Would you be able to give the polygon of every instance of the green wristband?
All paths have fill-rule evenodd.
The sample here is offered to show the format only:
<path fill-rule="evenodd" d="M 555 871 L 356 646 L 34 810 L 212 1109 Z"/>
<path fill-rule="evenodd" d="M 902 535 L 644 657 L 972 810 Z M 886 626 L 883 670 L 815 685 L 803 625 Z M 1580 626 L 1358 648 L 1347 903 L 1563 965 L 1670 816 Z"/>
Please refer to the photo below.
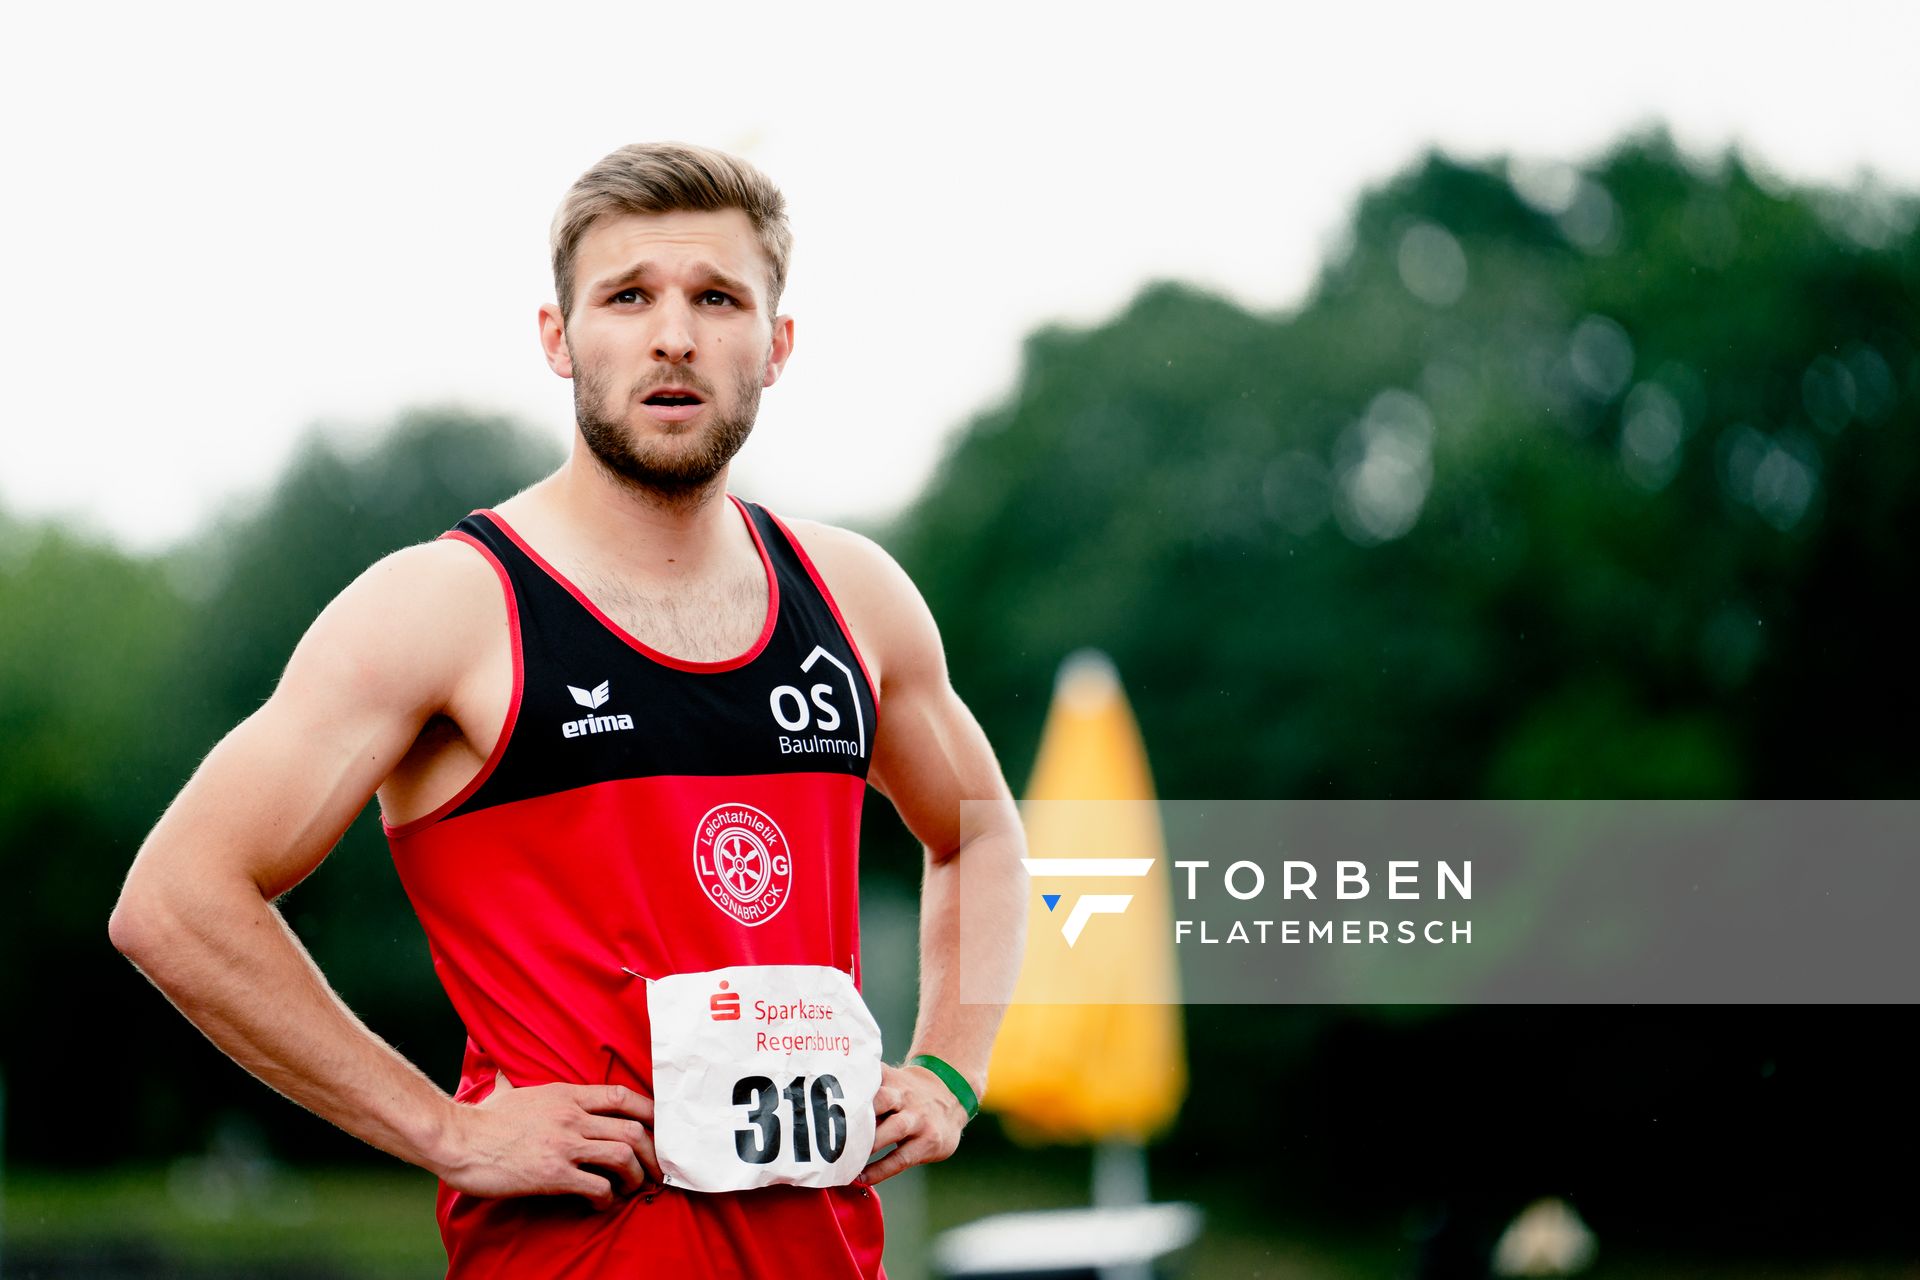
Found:
<path fill-rule="evenodd" d="M 937 1076 L 949 1089 L 963 1108 L 969 1121 L 978 1113 L 979 1099 L 965 1077 L 944 1060 L 929 1054 L 918 1054 L 910 1058 L 906 1065 L 922 1067 Z"/>

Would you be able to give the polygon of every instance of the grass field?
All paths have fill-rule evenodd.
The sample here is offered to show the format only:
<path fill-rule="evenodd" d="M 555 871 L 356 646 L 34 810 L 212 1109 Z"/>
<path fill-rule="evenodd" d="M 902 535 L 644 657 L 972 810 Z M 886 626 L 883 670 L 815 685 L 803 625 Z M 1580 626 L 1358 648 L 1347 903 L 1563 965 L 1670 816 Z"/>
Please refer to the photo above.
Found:
<path fill-rule="evenodd" d="M 444 1273 L 444 1258 L 433 1217 L 434 1181 L 405 1169 L 300 1170 L 256 1167 L 250 1179 L 220 1181 L 191 1163 L 167 1169 L 120 1169 L 96 1174 L 9 1169 L 0 1216 L 0 1274 L 11 1280 L 144 1280 L 148 1277 L 225 1280 L 270 1274 L 276 1280 L 424 1280 Z M 1155 1188 L 1159 1198 L 1198 1202 L 1207 1212 L 1207 1229 L 1176 1274 L 1254 1280 L 1354 1280 L 1412 1276 L 1417 1251 L 1396 1228 L 1326 1230 L 1290 1219 L 1247 1181 L 1225 1180 L 1168 1182 Z M 1083 1205 L 1085 1189 L 1083 1153 L 1049 1152 L 1021 1158 L 962 1159 L 927 1172 L 918 1192 L 900 1187 L 888 1214 L 896 1229 L 920 1219 L 919 1240 L 990 1213 Z M 1817 1265 L 1756 1258 L 1634 1257 L 1602 1240 L 1598 1263 L 1586 1276 L 1670 1280 L 1685 1276 L 1750 1280 L 1915 1279 L 1920 1269 L 1913 1261 L 1834 1260 Z M 917 1249 L 906 1248 L 896 1260 L 889 1263 L 897 1280 L 911 1280 Z"/>
<path fill-rule="evenodd" d="M 415 1280 L 443 1273 L 444 1257 L 433 1218 L 434 1180 L 398 1170 L 278 1170 L 272 1185 L 246 1195 L 206 1197 L 200 1184 L 183 1187 L 181 1173 L 158 1169 L 128 1169 L 88 1174 L 10 1170 L 5 1199 L 6 1277 L 17 1277 L 21 1260 L 41 1260 L 50 1274 L 141 1275 L 233 1276 L 270 1273 L 282 1280 L 305 1274 L 383 1280 Z M 1394 1274 L 1393 1250 L 1258 1230 L 1232 1211 L 1211 1213 L 1208 1232 L 1186 1262 L 1188 1275 L 1340 1280 Z M 929 1234 L 998 1211 L 1084 1205 L 1085 1186 L 1060 1159 L 1027 1161 L 956 1162 L 927 1176 L 924 1215 Z M 908 1249 L 902 1259 L 909 1267 L 917 1250 Z"/>
<path fill-rule="evenodd" d="M 281 1171 L 268 1199 L 252 1195 L 204 1198 L 197 1209 L 177 1173 L 148 1168 L 83 1174 L 9 1170 L 4 1206 L 6 1277 L 18 1275 L 21 1259 L 96 1257 L 102 1270 L 114 1264 L 128 1273 L 174 1274 L 211 1269 L 285 1276 L 288 1263 L 305 1264 L 322 1273 L 382 1280 L 442 1275 L 446 1261 L 433 1216 L 435 1184 L 429 1174 L 395 1170 Z"/>

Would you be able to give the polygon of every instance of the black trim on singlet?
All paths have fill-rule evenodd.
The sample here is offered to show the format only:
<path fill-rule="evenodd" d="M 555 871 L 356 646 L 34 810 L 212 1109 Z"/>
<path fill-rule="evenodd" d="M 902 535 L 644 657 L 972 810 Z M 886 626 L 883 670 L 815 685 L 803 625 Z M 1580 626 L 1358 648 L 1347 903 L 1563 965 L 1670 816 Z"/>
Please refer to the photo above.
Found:
<path fill-rule="evenodd" d="M 521 701 L 498 764 L 479 787 L 444 818 L 607 781 L 657 776 L 843 773 L 865 778 L 873 746 L 876 704 L 861 663 L 833 608 L 778 522 L 759 505 L 741 502 L 774 576 L 773 628 L 759 652 L 743 663 L 671 665 L 672 659 L 649 655 L 595 612 L 525 549 L 496 515 L 476 510 L 454 528 L 482 543 L 503 566 L 517 606 L 521 654 Z"/>

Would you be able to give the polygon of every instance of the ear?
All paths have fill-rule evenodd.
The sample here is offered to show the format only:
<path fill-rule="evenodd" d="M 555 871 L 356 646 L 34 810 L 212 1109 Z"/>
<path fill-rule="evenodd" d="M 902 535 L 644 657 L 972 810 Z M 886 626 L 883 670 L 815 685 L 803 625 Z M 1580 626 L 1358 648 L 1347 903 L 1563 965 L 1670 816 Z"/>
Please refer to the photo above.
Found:
<path fill-rule="evenodd" d="M 545 303 L 539 309 L 539 325 L 541 345 L 550 369 L 561 378 L 571 378 L 573 374 L 572 358 L 566 342 L 565 322 L 556 303 Z"/>
<path fill-rule="evenodd" d="M 793 349 L 794 335 L 794 322 L 790 316 L 779 316 L 774 319 L 772 340 L 762 387 L 771 387 L 778 379 Z"/>

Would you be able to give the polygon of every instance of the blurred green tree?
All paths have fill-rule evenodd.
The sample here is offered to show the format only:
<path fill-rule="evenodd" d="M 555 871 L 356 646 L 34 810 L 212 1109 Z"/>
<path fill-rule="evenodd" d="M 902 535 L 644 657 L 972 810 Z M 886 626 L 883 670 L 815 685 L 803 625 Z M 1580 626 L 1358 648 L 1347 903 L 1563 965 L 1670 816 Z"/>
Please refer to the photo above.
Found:
<path fill-rule="evenodd" d="M 192 618 L 156 563 L 127 557 L 80 532 L 0 521 L 0 1028 L 0 1065 L 10 1086 L 7 1134 L 12 1151 L 43 1152 L 34 1127 L 42 1090 L 61 1084 L 76 1062 L 91 1072 L 107 1052 L 97 1033 L 111 1033 L 116 1012 L 150 996 L 127 982 L 126 966 L 105 942 L 104 914 L 141 834 L 183 776 L 157 693 L 165 688 Z"/>
<path fill-rule="evenodd" d="M 314 435 L 264 502 L 227 516 L 195 542 L 165 557 L 133 557 L 51 526 L 0 527 L 0 882 L 0 1004 L 6 1026 L 44 1031 L 0 1037 L 0 1058 L 10 1085 L 9 1148 L 36 1159 L 93 1161 L 132 1151 L 179 1150 L 197 1145 L 218 1108 L 261 1104 L 242 1074 L 131 974 L 105 938 L 106 917 L 137 846 L 204 752 L 267 697 L 295 642 L 325 603 L 365 567 L 391 550 L 436 536 L 472 508 L 501 500 L 557 465 L 558 452 L 498 417 L 430 410 L 408 414 L 366 447 Z M 435 984 L 418 928 L 390 867 L 373 806 L 321 869 L 282 904 L 337 989 L 372 1025 L 448 1078 L 456 1069 L 462 1033 Z M 117 1149 L 75 1142 L 68 1112 L 21 1102 L 76 1092 L 115 1101 Z M 356 1145 L 267 1102 L 262 1113 L 291 1150 L 353 1151 Z"/>
<path fill-rule="evenodd" d="M 1594 168 L 1460 165 L 1437 155 L 1361 202 L 1348 244 L 1296 313 L 1262 317 L 1176 284 L 1148 288 L 1125 314 L 1092 330 L 1037 332 L 1011 395 L 959 435 L 934 483 L 886 536 L 940 616 L 955 672 L 1017 780 L 1029 760 L 1054 665 L 1084 643 L 1112 652 L 1136 702 L 1165 794 L 1191 797 L 1900 795 L 1912 784 L 1914 680 L 1899 621 L 1906 548 L 1914 544 L 1920 266 L 1912 204 L 1762 184 L 1736 157 L 1692 163 L 1657 136 L 1623 145 Z"/>
<path fill-rule="evenodd" d="M 1113 655 L 1137 710 L 1162 795 L 1179 798 L 1907 796 L 1916 777 L 1916 676 L 1903 612 L 1920 525 L 1920 245 L 1914 200 L 1868 184 L 1853 192 L 1794 189 L 1730 156 L 1689 160 L 1659 134 L 1626 142 L 1593 166 L 1462 164 L 1435 154 L 1360 202 L 1348 238 L 1297 311 L 1261 316 L 1180 284 L 1156 284 L 1105 325 L 1034 333 L 1012 391 L 958 434 L 927 492 L 882 536 L 921 586 L 941 623 L 955 680 L 1021 786 L 1061 657 L 1088 644 Z M 1859 1206 L 1884 1239 L 1890 1197 L 1862 1177 L 1841 1178 L 1837 1131 L 1883 1124 L 1898 1086 L 1881 1056 L 1890 1019 L 1874 1011 L 1566 1010 L 1313 1010 L 1189 1010 L 1194 1080 L 1239 1081 L 1257 1060 L 1262 1096 L 1285 1100 L 1282 1132 L 1257 1156 L 1262 1184 L 1293 1202 L 1346 1212 L 1469 1188 L 1581 1187 L 1594 1204 L 1633 1204 L 1636 1225 L 1659 1214 L 1628 1188 L 1649 1177 L 1647 1152 L 1683 1163 L 1692 1232 L 1765 1211 L 1805 1224 L 1810 1204 Z M 1161 1166 L 1207 1172 L 1245 1152 L 1245 1118 L 1232 1089 L 1197 1088 Z M 1786 1166 L 1823 1169 L 1829 1181 L 1757 1176 Z M 1714 1064 L 1676 1078 L 1673 1053 Z M 1769 1088 L 1778 1061 L 1803 1085 Z"/>

